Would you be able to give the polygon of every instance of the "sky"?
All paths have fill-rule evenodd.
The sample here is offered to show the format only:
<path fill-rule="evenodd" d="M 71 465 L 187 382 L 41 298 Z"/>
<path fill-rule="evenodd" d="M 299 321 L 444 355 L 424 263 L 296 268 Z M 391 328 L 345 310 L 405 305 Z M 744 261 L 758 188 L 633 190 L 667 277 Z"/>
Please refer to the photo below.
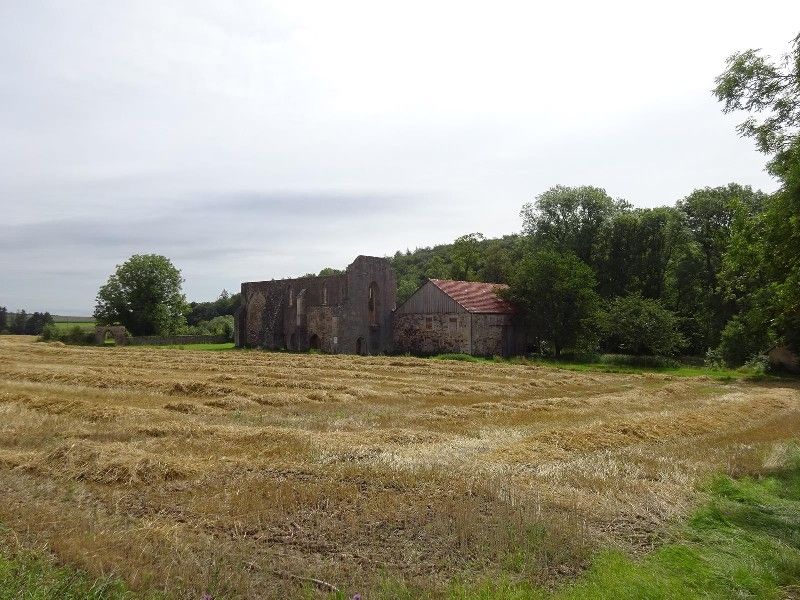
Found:
<path fill-rule="evenodd" d="M 133 253 L 164 253 L 182 271 L 189 300 L 214 300 L 223 288 L 237 292 L 241 282 L 301 275 L 329 266 L 343 268 L 359 254 L 378 255 L 442 243 L 475 231 L 491 237 L 520 231 L 520 207 L 554 185 L 596 185 L 640 208 L 672 204 L 696 188 L 737 182 L 770 191 L 776 188 L 752 142 L 737 136 L 735 127 L 743 115 L 723 115 L 711 91 L 730 53 L 753 47 L 777 57 L 800 30 L 800 1 L 551 2 L 419 2 L 139 0 L 135 2 L 0 0 L 0 306 L 73 315 L 91 315 L 97 289 Z"/>

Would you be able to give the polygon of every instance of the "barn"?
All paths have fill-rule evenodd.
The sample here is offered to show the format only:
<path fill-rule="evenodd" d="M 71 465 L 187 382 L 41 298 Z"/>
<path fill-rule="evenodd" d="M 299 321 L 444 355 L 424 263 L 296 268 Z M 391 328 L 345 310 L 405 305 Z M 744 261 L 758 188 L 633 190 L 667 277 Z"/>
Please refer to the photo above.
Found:
<path fill-rule="evenodd" d="M 514 307 L 499 294 L 506 286 L 498 284 L 436 279 L 429 279 L 409 298 L 395 310 L 393 317 L 393 335 L 395 351 L 426 355 L 441 353 L 462 353 L 484 356 L 507 356 L 525 353 L 525 336 L 516 316 Z"/>

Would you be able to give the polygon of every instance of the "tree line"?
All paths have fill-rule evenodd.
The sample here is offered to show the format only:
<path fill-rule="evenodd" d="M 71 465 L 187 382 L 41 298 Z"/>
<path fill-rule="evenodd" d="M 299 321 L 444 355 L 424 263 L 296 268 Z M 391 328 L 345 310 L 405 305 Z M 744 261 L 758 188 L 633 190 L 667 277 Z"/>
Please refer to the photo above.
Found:
<path fill-rule="evenodd" d="M 40 335 L 46 326 L 54 323 L 53 318 L 49 312 L 36 312 L 29 314 L 24 310 L 20 310 L 15 313 L 9 313 L 6 307 L 0 307 L 0 333 L 23 335 Z"/>
<path fill-rule="evenodd" d="M 558 355 L 564 349 L 652 354 L 707 354 L 710 360 L 739 365 L 779 343 L 800 352 L 800 78 L 800 38 L 796 36 L 786 56 L 776 62 L 752 49 L 731 56 L 723 73 L 717 78 L 714 92 L 725 112 L 744 111 L 750 115 L 738 128 L 740 134 L 754 139 L 759 149 L 768 156 L 767 169 L 780 183 L 780 189 L 771 195 L 738 184 L 698 189 L 669 206 L 641 210 L 595 186 L 554 187 L 521 208 L 522 234 L 487 241 L 479 232 L 463 236 L 449 245 L 396 254 L 392 260 L 399 279 L 399 301 L 405 300 L 426 277 L 465 279 L 508 283 L 508 297 L 522 309 L 520 315 L 539 348 Z"/>
<path fill-rule="evenodd" d="M 521 208 L 521 233 L 490 240 L 478 233 L 463 235 L 450 244 L 399 252 L 389 259 L 398 276 L 398 302 L 406 300 L 428 277 L 507 283 L 507 297 L 515 303 L 536 351 L 560 355 L 564 350 L 670 356 L 679 354 L 706 355 L 710 361 L 739 365 L 779 343 L 800 351 L 800 53 L 799 35 L 785 58 L 776 62 L 751 49 L 731 56 L 713 91 L 726 112 L 745 111 L 750 115 L 739 127 L 740 134 L 754 139 L 759 149 L 768 156 L 767 169 L 781 184 L 777 192 L 768 194 L 737 184 L 697 189 L 669 206 L 639 209 L 595 186 L 552 187 Z M 135 255 L 117 269 L 98 293 L 95 317 L 100 323 L 120 322 L 136 335 L 181 333 L 216 321 L 229 323 L 239 304 L 239 295 L 223 292 L 216 301 L 188 304 L 181 290 L 182 276 L 167 258 L 155 255 Z M 327 267 L 321 274 L 337 272 Z"/>

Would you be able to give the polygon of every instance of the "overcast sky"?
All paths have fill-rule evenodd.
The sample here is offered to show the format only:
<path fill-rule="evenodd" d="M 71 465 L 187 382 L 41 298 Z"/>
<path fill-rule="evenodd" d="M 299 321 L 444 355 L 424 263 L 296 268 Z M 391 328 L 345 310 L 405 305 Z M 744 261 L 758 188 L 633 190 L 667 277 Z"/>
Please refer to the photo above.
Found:
<path fill-rule="evenodd" d="M 763 169 L 765 159 L 733 129 L 742 116 L 724 116 L 710 92 L 728 54 L 751 47 L 782 54 L 800 27 L 800 1 L 587 2 L 287 2 L 139 0 L 135 2 L 0 0 L 0 305 L 65 314 L 91 315 L 97 288 L 132 253 L 166 254 L 183 272 L 189 299 L 214 299 L 222 288 L 237 290 L 241 281 L 298 275 L 327 266 L 344 267 L 358 254 L 389 255 L 397 250 L 448 242 L 458 235 L 478 231 L 492 237 L 520 230 L 519 207 L 553 185 L 593 184 L 640 207 L 672 204 L 695 188 L 737 182 L 770 191 L 776 186 Z"/>

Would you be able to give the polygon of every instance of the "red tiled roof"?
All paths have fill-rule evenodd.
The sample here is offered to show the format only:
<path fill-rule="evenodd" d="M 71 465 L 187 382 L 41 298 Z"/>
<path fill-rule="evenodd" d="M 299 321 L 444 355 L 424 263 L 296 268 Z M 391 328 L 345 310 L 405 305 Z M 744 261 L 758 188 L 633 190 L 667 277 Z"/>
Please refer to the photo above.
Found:
<path fill-rule="evenodd" d="M 510 314 L 515 312 L 513 306 L 497 294 L 501 290 L 508 287 L 502 284 L 434 279 L 429 279 L 432 283 L 469 312 L 476 313 Z"/>

